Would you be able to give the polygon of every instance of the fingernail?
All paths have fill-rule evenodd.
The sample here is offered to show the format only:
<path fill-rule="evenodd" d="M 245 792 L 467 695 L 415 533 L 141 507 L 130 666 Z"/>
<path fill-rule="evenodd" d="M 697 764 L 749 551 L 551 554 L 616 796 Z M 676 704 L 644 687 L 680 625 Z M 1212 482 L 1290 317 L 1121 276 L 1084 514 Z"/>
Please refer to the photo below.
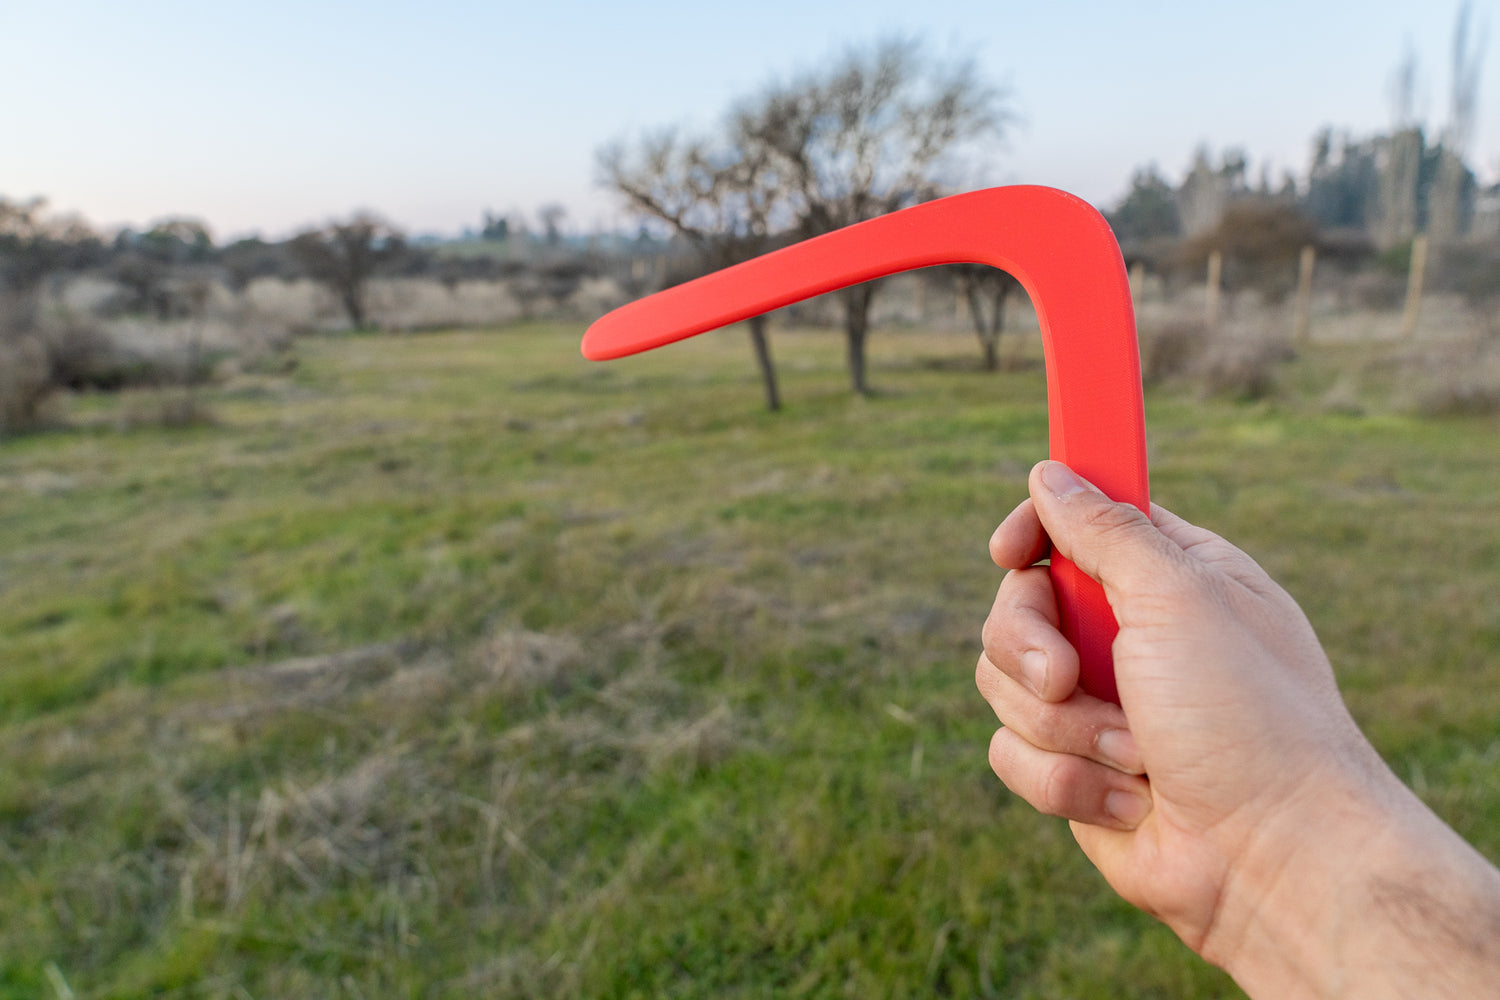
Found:
<path fill-rule="evenodd" d="M 1139 774 L 1145 769 L 1136 743 L 1131 732 L 1125 729 L 1109 729 L 1100 733 L 1096 739 L 1096 747 L 1100 755 L 1117 768 L 1128 773 Z"/>
<path fill-rule="evenodd" d="M 1024 682 L 1035 693 L 1040 695 L 1046 683 L 1048 666 L 1048 659 L 1045 653 L 1039 650 L 1033 649 L 1023 653 L 1021 657 L 1021 669 Z"/>
<path fill-rule="evenodd" d="M 1149 814 L 1152 807 L 1149 799 L 1139 794 L 1122 790 L 1112 790 L 1106 794 L 1104 805 L 1106 812 L 1119 823 L 1132 829 L 1138 826 Z"/>
<path fill-rule="evenodd" d="M 1043 465 L 1040 476 L 1043 482 L 1052 493 L 1060 499 L 1079 493 L 1088 491 L 1092 488 L 1063 463 L 1050 461 Z"/>

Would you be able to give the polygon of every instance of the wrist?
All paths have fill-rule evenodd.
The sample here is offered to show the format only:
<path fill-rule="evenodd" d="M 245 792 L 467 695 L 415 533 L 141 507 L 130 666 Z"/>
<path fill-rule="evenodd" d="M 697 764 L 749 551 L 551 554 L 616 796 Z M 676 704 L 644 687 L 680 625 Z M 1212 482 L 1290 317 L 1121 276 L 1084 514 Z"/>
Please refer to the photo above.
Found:
<path fill-rule="evenodd" d="M 1411 793 L 1377 760 L 1372 767 L 1324 773 L 1300 786 L 1295 800 L 1258 827 L 1228 872 L 1214 922 L 1201 948 L 1205 958 L 1226 970 L 1251 997 L 1340 998 L 1354 994 L 1350 971 L 1369 929 L 1372 883 L 1411 836 L 1393 818 L 1405 818 L 1410 808 L 1398 801 Z"/>
<path fill-rule="evenodd" d="M 1370 766 L 1309 787 L 1301 804 L 1256 838 L 1246 859 L 1227 880 L 1219 913 L 1202 949 L 1204 957 L 1226 969 L 1252 998 L 1356 998 L 1484 995 L 1500 967 L 1500 873 L 1441 821 L 1373 755 Z"/>

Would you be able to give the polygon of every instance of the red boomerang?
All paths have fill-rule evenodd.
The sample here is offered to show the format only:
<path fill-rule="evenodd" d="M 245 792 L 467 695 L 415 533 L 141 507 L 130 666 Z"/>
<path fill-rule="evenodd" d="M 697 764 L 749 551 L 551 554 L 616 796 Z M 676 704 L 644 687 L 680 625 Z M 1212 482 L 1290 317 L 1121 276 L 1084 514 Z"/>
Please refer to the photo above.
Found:
<path fill-rule="evenodd" d="M 1011 273 L 1029 293 L 1040 322 L 1047 376 L 1050 453 L 1116 499 L 1150 511 L 1139 356 L 1128 279 L 1118 245 L 1104 218 L 1087 203 L 1063 191 L 1034 185 L 984 189 L 925 203 L 799 243 L 632 302 L 602 317 L 585 332 L 581 351 L 592 360 L 608 360 L 655 348 L 846 286 L 916 268 L 955 263 L 986 263 Z M 1118 702 L 1110 649 L 1118 628 L 1101 588 L 1067 560 L 1054 554 L 1050 567 L 1062 614 L 1062 630 L 1080 653 L 1082 686 L 1093 695 Z"/>

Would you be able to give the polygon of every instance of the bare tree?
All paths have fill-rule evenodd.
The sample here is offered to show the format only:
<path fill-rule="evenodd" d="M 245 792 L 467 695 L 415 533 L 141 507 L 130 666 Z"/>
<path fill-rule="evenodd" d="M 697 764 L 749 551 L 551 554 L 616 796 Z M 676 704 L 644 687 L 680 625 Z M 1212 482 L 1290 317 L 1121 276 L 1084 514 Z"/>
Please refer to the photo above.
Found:
<path fill-rule="evenodd" d="M 80 220 L 45 216 L 43 199 L 15 203 L 0 195 L 0 435 L 36 423 L 49 396 L 97 358 L 106 346 L 96 327 L 83 325 L 46 329 L 38 304 L 51 282 L 68 272 L 96 265 L 104 258 L 104 243 Z"/>
<path fill-rule="evenodd" d="M 1201 145 L 1195 152 L 1193 165 L 1176 193 L 1176 205 L 1183 233 L 1190 238 L 1213 230 L 1219 226 L 1231 204 L 1249 193 L 1247 182 L 1248 159 L 1242 149 L 1235 148 L 1227 149 L 1221 154 L 1219 164 L 1215 165 L 1209 149 Z"/>
<path fill-rule="evenodd" d="M 17 297 L 32 297 L 56 273 L 85 268 L 100 261 L 103 255 L 103 243 L 80 219 L 49 217 L 45 213 L 46 202 L 42 198 L 17 203 L 0 196 L 0 288 Z"/>
<path fill-rule="evenodd" d="M 972 62 L 942 63 L 928 59 L 917 42 L 897 38 L 846 53 L 827 68 L 770 87 L 732 112 L 730 131 L 736 143 L 778 180 L 800 236 L 813 236 L 882 215 L 942 194 L 964 152 L 983 140 L 998 136 L 1008 120 L 1000 92 L 980 79 Z M 876 282 L 870 282 L 841 291 L 851 384 L 858 394 L 869 393 L 864 355 Z"/>
<path fill-rule="evenodd" d="M 762 146 L 748 146 L 731 140 L 717 144 L 705 139 L 685 139 L 668 130 L 643 138 L 633 151 L 618 142 L 599 151 L 600 181 L 621 196 L 632 211 L 664 222 L 691 244 L 703 271 L 716 270 L 757 256 L 770 248 L 781 198 L 780 186 Z M 768 339 L 766 316 L 752 317 L 747 324 L 770 411 L 780 410 L 780 396 Z"/>
<path fill-rule="evenodd" d="M 1389 78 L 1388 88 L 1391 116 L 1391 128 L 1393 133 L 1415 127 L 1418 122 L 1418 100 L 1419 66 L 1417 54 L 1414 45 L 1408 37 L 1400 62 Z"/>
<path fill-rule="evenodd" d="M 562 237 L 561 225 L 567 214 L 567 208 L 560 203 L 552 202 L 539 207 L 537 214 L 544 230 L 545 239 L 548 246 L 556 246 L 561 243 Z"/>
<path fill-rule="evenodd" d="M 1438 167 L 1428 199 L 1428 233 L 1435 242 L 1452 243 L 1466 228 L 1466 203 L 1472 200 L 1474 177 L 1464 162 L 1473 133 L 1486 33 L 1483 28 L 1470 46 L 1472 3 L 1465 1 L 1457 14 L 1452 43 L 1452 74 L 1448 122 L 1442 131 Z"/>
<path fill-rule="evenodd" d="M 1294 204 L 1283 199 L 1251 197 L 1238 200 L 1229 206 L 1217 227 L 1188 239 L 1178 249 L 1178 267 L 1200 274 L 1212 253 L 1221 254 L 1224 287 L 1232 291 L 1249 288 L 1258 289 L 1268 300 L 1280 302 L 1295 287 L 1302 248 L 1317 243 L 1317 231 L 1312 222 Z"/>
<path fill-rule="evenodd" d="M 192 314 L 194 306 L 189 286 L 201 280 L 214 253 L 213 236 L 202 222 L 188 218 L 169 218 L 156 222 L 149 231 L 142 232 L 126 229 L 116 235 L 108 271 L 111 277 L 129 292 L 128 310 L 166 320 Z"/>
<path fill-rule="evenodd" d="M 999 342 L 1004 330 L 1005 309 L 1011 293 L 1022 286 L 1014 277 L 998 269 L 979 264 L 952 265 L 960 293 L 965 297 L 981 350 L 983 366 L 986 371 L 996 371 L 999 367 Z"/>
<path fill-rule="evenodd" d="M 222 248 L 217 255 L 217 262 L 225 283 L 234 293 L 242 292 L 257 278 L 288 277 L 295 263 L 287 259 L 286 246 L 266 242 L 258 237 L 248 237 L 236 241 Z"/>
<path fill-rule="evenodd" d="M 353 327 L 362 330 L 367 324 L 365 296 L 369 279 L 381 268 L 401 256 L 405 249 L 404 236 L 391 226 L 368 213 L 359 213 L 347 222 L 330 224 L 321 230 L 308 230 L 294 237 L 289 246 L 292 253 L 309 276 L 324 285 L 338 297 Z"/>
<path fill-rule="evenodd" d="M 71 378 L 73 372 L 99 356 L 105 345 L 97 327 L 80 325 L 46 330 L 40 306 L 49 288 L 64 275 L 96 266 L 107 258 L 104 243 L 80 218 L 47 216 L 43 198 L 18 203 L 0 196 L 0 369 L 16 366 L 10 374 L 0 373 L 0 427 L 28 423 L 36 416 L 36 409 L 54 387 Z"/>

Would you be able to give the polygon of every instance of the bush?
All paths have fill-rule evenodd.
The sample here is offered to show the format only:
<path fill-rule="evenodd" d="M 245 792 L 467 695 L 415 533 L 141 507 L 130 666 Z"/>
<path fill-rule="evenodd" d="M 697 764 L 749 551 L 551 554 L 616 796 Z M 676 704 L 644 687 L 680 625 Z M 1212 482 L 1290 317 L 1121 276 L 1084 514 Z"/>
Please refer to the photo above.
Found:
<path fill-rule="evenodd" d="M 1404 366 L 1407 377 L 1407 396 L 1411 409 L 1425 416 L 1482 416 L 1500 413 L 1500 341 L 1491 328 L 1469 344 L 1455 343 L 1408 358 Z"/>
<path fill-rule="evenodd" d="M 1297 286 L 1299 261 L 1303 247 L 1317 243 L 1317 233 L 1313 224 L 1292 205 L 1279 201 L 1246 200 L 1229 206 L 1217 228 L 1184 242 L 1179 250 L 1178 266 L 1196 275 L 1201 273 L 1211 252 L 1218 251 L 1222 254 L 1223 266 L 1222 283 L 1227 291 L 1256 290 L 1269 302 L 1280 302 Z"/>
<path fill-rule="evenodd" d="M 117 352 L 109 336 L 97 321 L 70 314 L 47 317 L 38 325 L 38 336 L 45 348 L 51 380 L 54 386 L 76 390 L 118 388 L 122 383 L 122 373 Z"/>
<path fill-rule="evenodd" d="M 1246 400 L 1256 400 L 1268 397 L 1276 389 L 1276 369 L 1280 364 L 1292 359 L 1294 355 L 1286 342 L 1270 337 L 1254 337 L 1216 340 L 1205 353 L 1197 366 L 1200 386 L 1205 395 L 1226 396 Z"/>
<path fill-rule="evenodd" d="M 1461 374 L 1455 379 L 1437 382 L 1428 386 L 1417 396 L 1416 405 L 1417 411 L 1426 416 L 1485 416 L 1500 413 L 1500 382 L 1475 377 L 1471 374 Z"/>
<path fill-rule="evenodd" d="M 191 393 L 191 387 L 211 381 L 222 358 L 231 353 L 253 358 L 260 352 L 271 352 L 279 370 L 287 370 L 287 337 L 270 334 L 242 338 L 243 346 L 236 350 L 219 341 L 206 343 L 201 326 L 165 328 L 159 323 L 106 322 L 91 316 L 58 308 L 39 308 L 33 296 L 0 298 L 0 433 L 13 433 L 38 427 L 43 422 L 47 403 L 58 391 L 113 391 L 142 386 L 156 391 L 153 401 L 136 403 L 126 422 L 171 426 L 193 426 L 211 419 L 204 402 Z"/>
<path fill-rule="evenodd" d="M 1378 311 L 1388 311 L 1402 308 L 1406 297 L 1407 279 L 1405 272 L 1395 273 L 1383 270 L 1375 270 L 1355 275 L 1348 284 L 1351 299 L 1355 307 Z"/>
<path fill-rule="evenodd" d="M 1147 385 L 1157 385 L 1188 374 L 1192 369 L 1203 352 L 1208 338 L 1207 324 L 1200 321 L 1175 321 L 1151 332 L 1141 331 L 1142 379 Z"/>
<path fill-rule="evenodd" d="M 1264 398 L 1275 390 L 1276 366 L 1294 357 L 1290 347 L 1285 341 L 1270 337 L 1210 335 L 1203 321 L 1176 321 L 1141 336 L 1143 381 L 1150 386 L 1173 382 L 1195 384 L 1205 395 L 1255 399 Z"/>
<path fill-rule="evenodd" d="M 181 429 L 214 424 L 216 420 L 215 414 L 207 402 L 191 387 L 178 386 L 134 394 L 120 412 L 118 424 L 121 429 L 140 427 L 158 427 L 170 429 Z"/>
<path fill-rule="evenodd" d="M 1500 296 L 1500 240 L 1462 244 L 1443 248 L 1435 255 L 1432 284 L 1433 289 L 1455 292 L 1460 295 L 1471 308 L 1489 311 Z"/>
<path fill-rule="evenodd" d="M 0 435 L 37 426 L 40 421 L 44 404 L 55 388 L 51 380 L 45 347 L 36 335 L 7 335 L 7 331 L 0 331 Z"/>

